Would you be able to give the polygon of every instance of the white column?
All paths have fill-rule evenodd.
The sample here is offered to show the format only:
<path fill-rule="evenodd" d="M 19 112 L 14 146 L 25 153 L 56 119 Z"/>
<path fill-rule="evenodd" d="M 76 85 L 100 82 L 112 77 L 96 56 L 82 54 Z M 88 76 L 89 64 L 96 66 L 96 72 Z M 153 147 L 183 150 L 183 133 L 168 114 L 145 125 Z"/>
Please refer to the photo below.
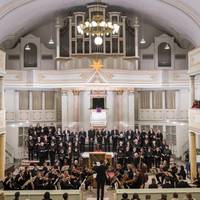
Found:
<path fill-rule="evenodd" d="M 61 27 L 60 22 L 60 18 L 58 17 L 56 17 L 56 22 L 55 26 L 56 30 L 56 58 L 58 59 L 60 57 L 60 29 Z M 60 61 L 58 60 L 56 62 L 56 67 L 58 71 L 60 68 Z"/>
<path fill-rule="evenodd" d="M 71 42 L 72 34 L 72 24 L 71 26 L 72 22 L 72 17 L 69 17 L 69 57 L 71 57 L 72 47 L 72 40 Z"/>
<path fill-rule="evenodd" d="M 3 110 L 5 109 L 4 100 L 4 81 L 3 77 L 0 77 L 0 99 L 1 97 L 0 104 L 0 109 Z"/>
<path fill-rule="evenodd" d="M 42 110 L 45 110 L 45 93 L 46 92 L 42 91 Z"/>
<path fill-rule="evenodd" d="M 181 91 L 180 90 L 176 90 L 175 95 L 175 109 L 178 110 L 179 110 L 180 106 L 180 103 L 181 99 L 180 97 L 181 93 L 180 95 Z"/>
<path fill-rule="evenodd" d="M 117 90 L 117 101 L 118 115 L 118 121 L 117 119 L 118 123 L 118 129 L 121 130 L 123 128 L 121 123 L 122 121 L 122 100 L 123 90 L 119 90 L 118 92 Z"/>
<path fill-rule="evenodd" d="M 116 111 L 114 102 L 115 98 L 114 93 L 113 91 L 108 91 L 107 94 L 107 110 L 108 108 L 107 113 L 107 128 L 111 130 L 112 129 L 113 129 L 115 125 L 114 121 L 115 123 L 115 109 Z"/>
<path fill-rule="evenodd" d="M 32 91 L 29 91 L 29 110 L 32 110 Z M 19 104 L 18 103 L 18 105 L 19 105 Z"/>
<path fill-rule="evenodd" d="M 134 91 L 129 91 L 128 94 L 128 123 L 130 128 L 134 130 L 135 124 L 135 95 Z"/>
<path fill-rule="evenodd" d="M 79 130 L 80 116 L 80 105 L 79 107 L 80 103 L 80 101 L 79 94 L 80 96 L 80 91 L 76 90 L 73 90 L 74 100 L 74 117 L 75 127 L 73 127 L 77 129 L 75 130 Z"/>
<path fill-rule="evenodd" d="M 154 108 L 153 107 L 153 91 L 150 91 L 150 109 Z"/>
<path fill-rule="evenodd" d="M 163 125 L 163 129 L 162 134 L 163 132 L 163 138 L 166 139 L 166 125 Z"/>
<path fill-rule="evenodd" d="M 122 17 L 123 25 L 123 51 L 125 57 L 126 55 L 126 17 L 124 16 Z"/>
<path fill-rule="evenodd" d="M 124 128 L 128 127 L 129 123 L 129 111 L 130 113 L 129 108 L 129 91 L 127 90 L 123 92 L 122 97 L 122 109 L 123 107 L 122 112 L 122 120 L 123 126 Z"/>
<path fill-rule="evenodd" d="M 17 90 L 16 89 L 14 95 L 15 93 L 15 98 L 14 96 L 15 100 L 15 121 L 18 121 L 19 117 L 19 91 Z"/>
<path fill-rule="evenodd" d="M 138 59 L 139 57 L 139 22 L 138 17 L 135 17 L 134 23 L 135 37 L 135 54 L 136 60 L 137 58 L 136 62 L 135 60 L 136 67 L 136 70 L 138 70 L 139 66 L 139 59 L 138 60 L 137 57 Z"/>
<path fill-rule="evenodd" d="M 191 108 L 195 99 L 195 76 L 190 76 L 190 106 Z"/>
<path fill-rule="evenodd" d="M 68 91 L 62 91 L 61 102 L 62 119 L 62 130 L 66 129 L 68 126 Z"/>
<path fill-rule="evenodd" d="M 165 96 L 165 90 L 163 90 L 162 93 L 162 108 L 165 109 L 166 109 Z"/>

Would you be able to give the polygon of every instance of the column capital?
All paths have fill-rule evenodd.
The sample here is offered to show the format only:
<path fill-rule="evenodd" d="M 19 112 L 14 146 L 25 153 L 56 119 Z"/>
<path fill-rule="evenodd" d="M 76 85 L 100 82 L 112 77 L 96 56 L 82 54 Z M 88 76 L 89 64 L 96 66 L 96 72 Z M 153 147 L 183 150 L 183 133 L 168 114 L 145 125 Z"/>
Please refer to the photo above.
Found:
<path fill-rule="evenodd" d="M 125 90 L 119 90 L 115 91 L 117 95 L 122 95 L 124 91 Z"/>
<path fill-rule="evenodd" d="M 128 90 L 128 94 L 134 94 L 136 92 L 133 88 L 132 90 Z"/>
<path fill-rule="evenodd" d="M 56 17 L 55 22 L 55 27 L 57 28 L 61 28 L 62 26 L 61 27 L 60 17 Z"/>
<path fill-rule="evenodd" d="M 70 91 L 66 90 L 61 90 L 61 95 L 68 95 L 68 92 Z"/>
<path fill-rule="evenodd" d="M 134 17 L 134 26 L 133 24 L 134 28 L 139 28 L 139 26 L 140 26 L 138 17 L 136 17 L 138 16 Z"/>
<path fill-rule="evenodd" d="M 195 80 L 195 75 L 190 75 L 190 81 L 194 82 Z"/>
<path fill-rule="evenodd" d="M 80 90 L 72 90 L 73 95 L 79 95 L 80 94 Z"/>

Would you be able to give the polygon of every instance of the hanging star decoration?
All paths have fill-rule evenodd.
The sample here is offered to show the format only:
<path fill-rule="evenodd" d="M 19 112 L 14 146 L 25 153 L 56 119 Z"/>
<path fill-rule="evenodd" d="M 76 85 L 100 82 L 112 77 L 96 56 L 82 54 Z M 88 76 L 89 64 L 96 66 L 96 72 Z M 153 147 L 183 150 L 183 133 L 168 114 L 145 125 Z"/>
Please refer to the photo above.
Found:
<path fill-rule="evenodd" d="M 98 72 L 102 69 L 103 65 L 100 59 L 93 59 L 92 64 L 89 66 L 91 67 L 97 72 Z"/>

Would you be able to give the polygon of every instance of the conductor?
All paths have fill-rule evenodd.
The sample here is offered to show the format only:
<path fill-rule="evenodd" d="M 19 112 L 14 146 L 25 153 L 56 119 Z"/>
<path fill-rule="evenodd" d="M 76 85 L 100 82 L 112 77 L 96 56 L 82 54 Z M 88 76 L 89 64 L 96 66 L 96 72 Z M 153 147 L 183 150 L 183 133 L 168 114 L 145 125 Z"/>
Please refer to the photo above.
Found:
<path fill-rule="evenodd" d="M 106 172 L 107 168 L 104 163 L 104 161 L 100 161 L 100 164 L 96 164 L 98 165 L 94 167 L 94 170 L 97 174 L 96 178 L 97 186 L 97 200 L 103 200 L 104 196 L 104 188 L 106 180 Z M 100 195 L 100 189 L 101 191 L 101 198 Z"/>

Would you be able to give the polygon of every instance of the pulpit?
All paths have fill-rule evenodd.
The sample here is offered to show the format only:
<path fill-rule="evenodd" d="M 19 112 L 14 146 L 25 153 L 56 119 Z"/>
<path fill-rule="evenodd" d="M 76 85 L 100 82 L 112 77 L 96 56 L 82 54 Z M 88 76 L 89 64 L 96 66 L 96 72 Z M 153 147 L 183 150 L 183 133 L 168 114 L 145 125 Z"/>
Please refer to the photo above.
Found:
<path fill-rule="evenodd" d="M 96 162 L 100 162 L 101 160 L 105 161 L 106 159 L 112 166 L 112 160 L 114 157 L 114 156 L 113 152 L 85 152 L 81 154 L 81 155 L 83 162 L 82 164 L 91 168 L 92 168 L 94 163 Z"/>
<path fill-rule="evenodd" d="M 92 169 L 94 163 L 100 162 L 101 161 L 105 161 L 106 157 L 106 153 L 104 152 L 92 152 L 90 153 L 89 154 L 89 165 Z"/>

